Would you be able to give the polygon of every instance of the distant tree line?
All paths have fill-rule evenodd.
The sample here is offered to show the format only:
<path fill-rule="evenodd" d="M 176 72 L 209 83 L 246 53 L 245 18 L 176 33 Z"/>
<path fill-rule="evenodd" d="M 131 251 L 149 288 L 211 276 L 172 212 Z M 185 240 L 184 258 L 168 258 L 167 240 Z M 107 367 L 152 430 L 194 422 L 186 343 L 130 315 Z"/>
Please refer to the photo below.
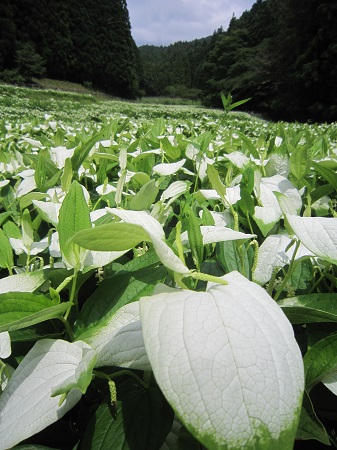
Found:
<path fill-rule="evenodd" d="M 125 0 L 16 0 L 2 0 L 0 4 L 0 78 L 5 81 L 27 81 L 33 77 L 46 76 L 57 79 L 90 84 L 116 96 L 133 98 L 139 94 L 139 87 L 142 74 L 139 51 L 132 37 L 128 11 Z"/>
<path fill-rule="evenodd" d="M 0 80 L 12 82 L 26 82 L 35 77 L 45 77 L 90 84 L 116 96 L 132 98 L 143 95 L 181 97 L 201 100 L 206 106 L 221 107 L 220 92 L 231 93 L 234 101 L 252 97 L 243 107 L 275 119 L 306 121 L 337 121 L 337 2 L 329 0 L 257 0 L 249 11 L 245 11 L 240 18 L 233 17 L 227 30 L 220 28 L 211 36 L 189 42 L 178 42 L 166 47 L 142 46 L 138 49 L 132 37 L 126 0 L 1 0 L 0 5 Z"/>
<path fill-rule="evenodd" d="M 337 2 L 320 0 L 257 0 L 250 10 L 243 13 L 240 18 L 233 17 L 227 30 L 219 29 L 211 37 L 191 42 L 179 42 L 167 47 L 156 47 L 146 46 L 140 47 L 144 70 L 144 87 L 147 95 L 162 95 L 167 94 L 202 98 L 204 105 L 221 107 L 220 91 L 230 92 L 235 100 L 252 97 L 251 101 L 243 107 L 264 114 L 273 119 L 308 121 L 337 121 Z"/>

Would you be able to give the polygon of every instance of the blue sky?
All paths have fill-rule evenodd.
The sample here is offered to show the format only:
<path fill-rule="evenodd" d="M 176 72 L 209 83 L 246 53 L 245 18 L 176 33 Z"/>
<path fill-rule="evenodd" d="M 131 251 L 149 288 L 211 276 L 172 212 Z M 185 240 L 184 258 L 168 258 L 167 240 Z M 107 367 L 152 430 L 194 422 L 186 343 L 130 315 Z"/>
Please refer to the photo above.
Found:
<path fill-rule="evenodd" d="M 189 41 L 210 35 L 221 26 L 226 30 L 233 13 L 238 17 L 246 10 L 250 8 L 256 1 L 252 0 L 140 0 L 127 0 L 127 4 L 130 17 L 132 35 L 135 41 L 138 46 L 146 44 L 155 45 L 168 45 L 178 41 Z"/>

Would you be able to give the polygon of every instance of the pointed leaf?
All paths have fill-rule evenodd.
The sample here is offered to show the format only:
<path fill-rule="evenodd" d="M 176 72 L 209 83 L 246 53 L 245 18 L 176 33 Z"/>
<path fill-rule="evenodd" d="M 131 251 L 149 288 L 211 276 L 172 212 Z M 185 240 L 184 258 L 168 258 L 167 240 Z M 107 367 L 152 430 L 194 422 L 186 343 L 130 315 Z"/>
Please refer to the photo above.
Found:
<path fill-rule="evenodd" d="M 58 304 L 57 300 L 51 300 L 44 296 L 30 293 L 20 292 L 9 292 L 11 293 L 0 294 L 0 331 L 9 331 L 16 330 L 54 318 L 60 317 L 71 305 L 70 301 Z"/>
<path fill-rule="evenodd" d="M 305 369 L 306 389 L 309 392 L 317 384 L 321 382 L 337 396 L 337 335 L 335 334 L 327 337 L 319 341 L 308 350 L 303 359 Z"/>
<path fill-rule="evenodd" d="M 313 217 L 301 217 L 293 215 L 287 215 L 287 220 L 293 231 L 301 242 L 312 252 L 317 256 L 334 264 L 337 264 L 337 218 Z"/>
<path fill-rule="evenodd" d="M 160 390 L 156 385 L 151 385 L 147 390 L 130 379 L 117 388 L 117 412 L 115 418 L 113 415 L 110 399 L 106 398 L 99 407 L 87 427 L 83 438 L 81 441 L 81 450 L 106 450 L 107 448 L 115 450 L 137 449 L 138 450 L 158 450 L 163 443 L 166 436 L 171 428 L 173 419 L 173 413 Z"/>
<path fill-rule="evenodd" d="M 129 250 L 129 249 L 137 246 L 141 241 L 149 241 L 150 239 L 148 235 L 141 225 L 133 224 L 127 224 L 118 222 L 116 223 L 110 223 L 98 226 L 92 229 L 83 230 L 75 234 L 72 241 L 76 244 L 88 249 L 98 251 L 118 251 Z"/>
<path fill-rule="evenodd" d="M 9 270 L 14 266 L 13 254 L 13 250 L 10 243 L 9 239 L 5 234 L 1 228 L 0 230 L 0 266 L 1 268 L 5 268 Z"/>
<path fill-rule="evenodd" d="M 71 240 L 76 233 L 82 230 L 89 229 L 91 228 L 91 224 L 89 208 L 85 199 L 82 187 L 78 182 L 73 181 L 71 187 L 62 204 L 59 214 L 59 223 L 58 225 L 59 241 L 62 254 L 67 263 L 73 268 L 80 270 L 83 268 L 83 258 L 85 258 L 86 251 L 79 248 L 79 246 Z"/>
<path fill-rule="evenodd" d="M 11 378 L 0 398 L 0 422 L 1 448 L 6 449 L 14 446 L 23 440 L 39 432 L 65 415 L 81 398 L 81 392 L 77 389 L 72 390 L 67 396 L 63 404 L 59 406 L 60 397 L 51 397 L 51 389 L 73 375 L 82 360 L 83 348 L 87 345 L 79 342 L 71 343 L 60 340 L 45 339 L 38 342 L 34 346 L 21 362 Z"/>
<path fill-rule="evenodd" d="M 95 328 L 91 333 L 84 336 L 85 340 L 97 353 L 97 358 L 96 367 L 109 366 L 113 366 L 143 370 L 151 370 L 151 366 L 145 349 L 142 332 L 142 327 L 139 314 L 139 302 L 135 302 L 124 306 L 117 311 L 103 326 Z"/>
<path fill-rule="evenodd" d="M 48 279 L 48 274 L 49 270 L 38 270 L 40 271 L 19 274 L 10 276 L 0 279 L 0 294 L 11 292 L 33 292 L 45 283 Z"/>
<path fill-rule="evenodd" d="M 274 446 L 281 450 L 292 448 L 299 419 L 304 385 L 302 357 L 290 324 L 278 306 L 264 290 L 235 271 L 225 276 L 226 286 L 210 283 L 207 292 L 180 291 L 163 293 L 140 299 L 140 308 L 145 346 L 157 381 L 165 396 L 185 425 L 204 446 L 213 449 L 269 449 Z"/>
<path fill-rule="evenodd" d="M 318 294 L 314 294 L 300 295 L 296 297 L 292 297 L 281 300 L 278 303 L 292 324 L 325 322 L 337 322 L 337 294 L 320 293 Z"/>

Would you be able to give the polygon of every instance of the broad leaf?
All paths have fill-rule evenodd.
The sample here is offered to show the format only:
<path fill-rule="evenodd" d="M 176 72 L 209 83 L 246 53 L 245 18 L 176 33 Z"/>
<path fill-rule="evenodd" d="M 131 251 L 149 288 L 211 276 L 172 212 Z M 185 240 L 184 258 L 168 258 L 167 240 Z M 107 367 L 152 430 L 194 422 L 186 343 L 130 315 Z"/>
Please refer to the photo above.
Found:
<path fill-rule="evenodd" d="M 62 417 L 80 400 L 82 394 L 79 389 L 74 389 L 69 393 L 61 406 L 59 405 L 60 397 L 51 397 L 51 390 L 73 376 L 83 357 L 83 350 L 89 347 L 82 342 L 70 343 L 60 340 L 45 339 L 36 343 L 19 365 L 14 373 L 0 398 L 0 424 L 1 448 L 6 449 L 14 446 L 23 440 L 39 432 Z"/>
<path fill-rule="evenodd" d="M 306 389 L 309 392 L 317 383 L 321 382 L 337 396 L 337 335 L 333 334 L 319 341 L 308 350 L 303 359 L 305 369 Z"/>
<path fill-rule="evenodd" d="M 119 251 L 128 250 L 133 247 L 137 246 L 140 242 L 150 240 L 149 236 L 146 232 L 140 225 L 132 224 L 127 224 L 118 222 L 116 223 L 110 223 L 98 226 L 92 229 L 82 230 L 75 235 L 72 240 L 73 242 L 91 250 L 102 251 Z"/>
<path fill-rule="evenodd" d="M 109 366 L 113 366 L 143 370 L 151 370 L 151 366 L 148 359 L 144 344 L 139 313 L 139 302 L 134 302 L 121 308 L 102 327 L 98 327 L 84 337 L 85 341 L 97 352 L 97 358 L 96 367 Z"/>
<path fill-rule="evenodd" d="M 33 293 L 11 292 L 10 293 L 0 294 L 0 331 L 8 331 L 21 329 L 50 319 L 60 317 L 71 305 L 70 301 L 58 304 L 58 300 L 51 300 L 42 295 L 32 294 Z"/>
<path fill-rule="evenodd" d="M 166 268 L 161 267 L 150 270 L 146 269 L 131 273 L 118 273 L 113 277 L 103 280 L 93 294 L 85 303 L 80 313 L 75 325 L 75 335 L 77 339 L 86 340 L 94 334 L 100 333 L 108 333 L 110 327 L 109 322 L 119 309 L 128 304 L 138 301 L 141 296 L 151 295 L 156 284 L 164 280 L 167 273 Z"/>
<path fill-rule="evenodd" d="M 314 294 L 300 295 L 296 297 L 290 297 L 279 301 L 278 303 L 292 324 L 325 322 L 337 322 L 337 294 L 322 293 L 324 294 Z"/>
<path fill-rule="evenodd" d="M 5 278 L 0 279 L 0 294 L 10 292 L 33 292 L 36 290 L 46 282 L 48 278 L 48 274 L 49 270 L 40 270 L 35 272 L 25 273 L 9 276 Z"/>
<path fill-rule="evenodd" d="M 313 253 L 317 256 L 334 264 L 337 264 L 337 218 L 313 217 L 301 217 L 293 215 L 287 215 L 287 220 L 293 231 L 301 242 Z"/>
<path fill-rule="evenodd" d="M 176 272 L 183 274 L 189 274 L 189 270 L 167 244 L 165 241 L 165 234 L 162 227 L 158 221 L 145 211 L 130 211 L 114 208 L 105 208 L 110 212 L 129 224 L 137 224 L 143 227 L 148 236 L 146 240 L 151 241 L 158 256 L 162 263 L 168 268 Z"/>
<path fill-rule="evenodd" d="M 117 387 L 117 411 L 115 417 L 111 406 L 110 399 L 106 398 L 99 407 L 87 427 L 84 435 L 81 441 L 81 450 L 105 450 L 108 448 L 115 450 L 137 449 L 138 450 L 158 450 L 161 446 L 172 425 L 173 417 L 173 412 L 167 403 L 159 388 L 155 384 L 146 389 L 131 380 L 129 380 Z"/>
<path fill-rule="evenodd" d="M 86 254 L 86 250 L 80 249 L 78 245 L 71 240 L 76 233 L 82 230 L 89 229 L 91 228 L 91 224 L 89 208 L 85 199 L 82 187 L 78 182 L 74 181 L 62 204 L 59 214 L 59 220 L 58 229 L 60 246 L 62 254 L 66 262 L 69 266 L 78 270 L 83 269 L 83 260 Z"/>
<path fill-rule="evenodd" d="M 280 449 L 290 449 L 293 444 L 299 419 L 304 383 L 302 358 L 290 324 L 278 306 L 264 290 L 238 273 L 234 272 L 222 277 L 228 282 L 227 286 L 210 283 L 207 292 L 176 291 L 170 290 L 139 300 L 145 346 L 158 384 L 171 405 L 186 426 L 203 445 L 210 449 L 269 449 L 274 446 Z"/>

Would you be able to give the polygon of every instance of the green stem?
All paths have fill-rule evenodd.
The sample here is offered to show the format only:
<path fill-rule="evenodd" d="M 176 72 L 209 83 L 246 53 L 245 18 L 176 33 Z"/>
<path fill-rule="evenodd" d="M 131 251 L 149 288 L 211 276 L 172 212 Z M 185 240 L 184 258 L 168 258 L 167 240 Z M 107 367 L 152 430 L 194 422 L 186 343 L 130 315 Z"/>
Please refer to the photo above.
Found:
<path fill-rule="evenodd" d="M 228 282 L 223 279 L 222 278 L 207 274 L 199 272 L 190 272 L 188 276 L 190 276 L 196 280 L 199 280 L 204 281 L 218 283 L 216 284 L 228 285 Z"/>
<path fill-rule="evenodd" d="M 298 250 L 300 245 L 300 241 L 298 240 L 296 243 L 294 252 L 293 253 L 289 266 L 287 273 L 284 278 L 283 281 L 280 286 L 275 295 L 274 300 L 277 301 L 280 295 L 284 289 L 290 278 L 293 272 L 294 266 L 296 261 L 295 260 L 296 254 Z"/>
<path fill-rule="evenodd" d="M 75 337 L 71 327 L 67 319 L 61 316 L 59 319 L 63 324 L 65 327 L 65 328 L 70 340 L 73 341 L 74 341 Z M 66 315 L 69 314 L 71 308 L 68 308 Z"/>
<path fill-rule="evenodd" d="M 111 381 L 121 376 L 129 376 L 136 380 L 144 389 L 147 389 L 149 386 L 139 377 L 136 374 L 129 370 L 125 369 L 124 369 L 110 375 L 108 375 L 103 372 L 95 370 L 93 370 L 94 375 L 98 377 L 99 378 L 106 379 L 110 381 Z"/>

